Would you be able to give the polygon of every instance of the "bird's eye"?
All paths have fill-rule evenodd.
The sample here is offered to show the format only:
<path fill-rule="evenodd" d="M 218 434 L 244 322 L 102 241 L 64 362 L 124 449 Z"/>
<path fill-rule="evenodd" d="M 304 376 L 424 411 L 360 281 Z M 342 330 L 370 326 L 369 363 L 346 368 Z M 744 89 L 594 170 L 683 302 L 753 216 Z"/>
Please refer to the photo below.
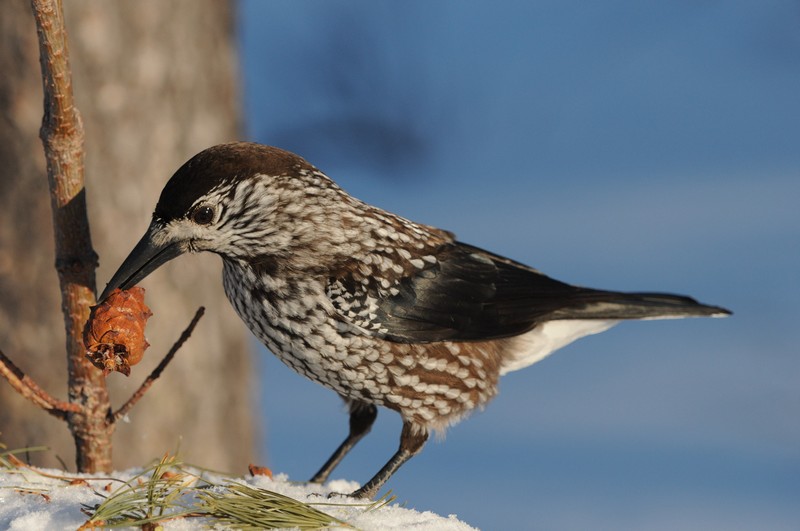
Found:
<path fill-rule="evenodd" d="M 199 225 L 208 225 L 213 221 L 214 217 L 214 209 L 207 205 L 201 205 L 195 208 L 191 214 L 191 220 Z"/>

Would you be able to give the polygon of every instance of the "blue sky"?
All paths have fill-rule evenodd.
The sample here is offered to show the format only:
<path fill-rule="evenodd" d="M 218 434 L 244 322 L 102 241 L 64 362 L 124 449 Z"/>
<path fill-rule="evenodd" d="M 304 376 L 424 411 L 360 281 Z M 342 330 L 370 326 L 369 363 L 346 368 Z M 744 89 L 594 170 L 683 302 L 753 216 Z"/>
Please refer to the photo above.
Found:
<path fill-rule="evenodd" d="M 798 354 L 800 279 L 800 8 L 792 1 L 665 2 L 449 1 L 244 1 L 240 2 L 240 32 L 248 138 L 299 152 L 357 197 L 416 220 L 453 230 L 463 240 L 528 263 L 559 279 L 596 288 L 681 292 L 736 311 L 731 319 L 629 323 L 571 345 L 536 366 L 505 376 L 499 397 L 485 410 L 452 429 L 443 443 L 433 441 L 392 479 L 389 487 L 410 506 L 458 516 L 481 528 L 592 529 L 796 529 L 800 522 L 800 361 Z M 309 478 L 346 433 L 346 416 L 334 394 L 295 375 L 269 355 L 263 355 L 261 396 L 266 423 L 265 461 L 297 480 Z M 396 413 L 383 411 L 372 434 L 347 459 L 334 476 L 366 481 L 396 449 L 400 426 Z"/>

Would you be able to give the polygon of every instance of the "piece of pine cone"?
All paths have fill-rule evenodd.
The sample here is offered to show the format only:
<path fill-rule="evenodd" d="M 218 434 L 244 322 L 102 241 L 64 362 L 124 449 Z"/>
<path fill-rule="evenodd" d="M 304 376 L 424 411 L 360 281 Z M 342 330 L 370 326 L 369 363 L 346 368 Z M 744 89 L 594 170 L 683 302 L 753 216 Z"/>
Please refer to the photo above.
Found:
<path fill-rule="evenodd" d="M 117 371 L 127 376 L 130 374 L 130 367 L 140 362 L 146 349 L 149 345 L 144 334 L 146 321 L 153 314 L 144 302 L 144 288 L 134 287 L 128 290 L 115 290 L 102 304 L 92 307 L 90 317 L 84 329 L 84 343 L 87 350 L 87 358 L 107 376 L 111 371 Z"/>

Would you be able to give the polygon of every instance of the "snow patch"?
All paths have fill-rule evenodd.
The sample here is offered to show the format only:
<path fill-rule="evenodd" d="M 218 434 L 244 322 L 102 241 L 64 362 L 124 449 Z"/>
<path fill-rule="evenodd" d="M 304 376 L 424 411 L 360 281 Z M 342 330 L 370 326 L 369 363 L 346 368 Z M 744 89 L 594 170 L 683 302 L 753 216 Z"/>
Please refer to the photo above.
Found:
<path fill-rule="evenodd" d="M 101 495 L 109 484 L 115 490 L 142 470 L 131 470 L 104 475 L 69 474 L 56 470 L 15 468 L 11 469 L 0 469 L 0 529 L 13 531 L 62 530 L 74 531 L 89 519 L 81 510 L 83 505 L 93 506 L 103 501 Z M 327 498 L 331 492 L 351 492 L 360 486 L 355 482 L 343 480 L 333 480 L 324 486 L 289 482 L 287 475 L 280 474 L 272 478 L 264 476 L 231 479 L 207 474 L 202 475 L 210 481 L 221 484 L 235 482 L 270 490 L 309 504 L 319 504 L 317 508 L 361 530 L 403 530 L 472 531 L 476 529 L 458 520 L 455 515 L 443 517 L 430 512 L 421 512 L 402 507 L 397 502 L 369 511 L 363 501 L 342 497 Z M 163 522 L 164 531 L 185 531 L 207 529 L 208 522 L 197 518 L 191 518 Z M 40 473 L 52 476 L 84 479 L 86 484 L 69 485 L 63 480 L 45 476 Z"/>

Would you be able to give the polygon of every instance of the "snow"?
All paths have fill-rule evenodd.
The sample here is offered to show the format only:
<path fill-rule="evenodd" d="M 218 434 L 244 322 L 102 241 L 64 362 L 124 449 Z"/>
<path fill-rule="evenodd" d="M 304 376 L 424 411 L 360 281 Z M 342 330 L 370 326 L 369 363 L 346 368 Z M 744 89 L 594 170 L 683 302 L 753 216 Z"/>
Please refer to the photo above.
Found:
<path fill-rule="evenodd" d="M 62 471 L 21 467 L 8 469 L 0 468 L 0 529 L 12 531 L 61 530 L 75 530 L 87 521 L 88 516 L 80 511 L 83 505 L 92 506 L 101 503 L 109 488 L 114 491 L 139 474 L 142 470 L 131 470 L 104 475 L 67 474 Z M 458 520 L 455 515 L 443 517 L 430 512 L 420 512 L 402 507 L 395 502 L 369 511 L 363 501 L 342 497 L 327 498 L 330 492 L 349 492 L 360 486 L 353 482 L 336 479 L 323 486 L 290 482 L 283 473 L 274 477 L 260 476 L 233 479 L 197 471 L 192 471 L 212 482 L 222 484 L 234 482 L 279 493 L 309 504 L 317 504 L 316 508 L 361 530 L 416 530 L 467 531 L 476 529 Z M 210 521 L 197 518 L 188 518 L 162 522 L 164 531 L 185 531 L 208 528 Z M 84 480 L 70 486 L 69 481 L 76 478 Z"/>

